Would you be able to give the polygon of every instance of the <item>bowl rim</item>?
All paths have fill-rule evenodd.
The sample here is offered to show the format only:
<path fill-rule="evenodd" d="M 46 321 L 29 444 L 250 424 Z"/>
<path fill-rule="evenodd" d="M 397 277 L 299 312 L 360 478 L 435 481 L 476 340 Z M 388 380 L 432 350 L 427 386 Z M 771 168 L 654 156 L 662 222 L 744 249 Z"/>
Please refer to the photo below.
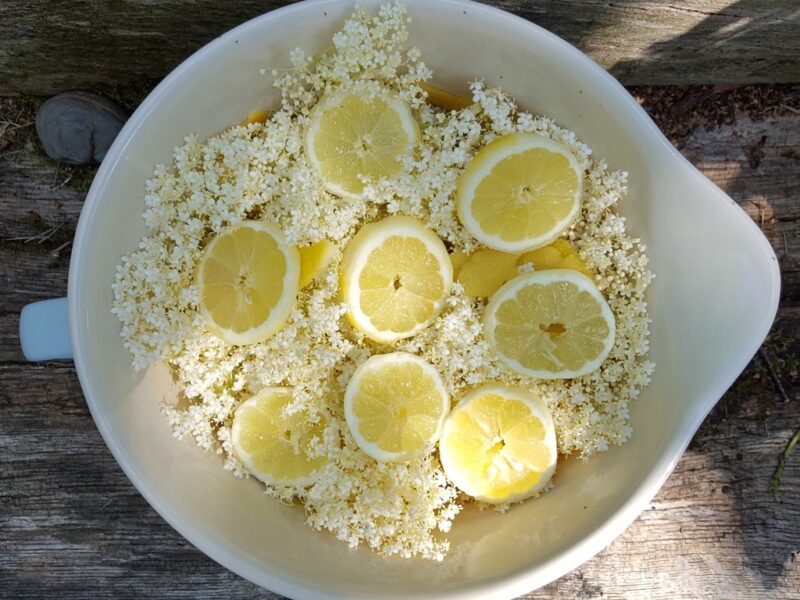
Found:
<path fill-rule="evenodd" d="M 258 28 L 272 19 L 306 11 L 310 8 L 341 4 L 340 0 L 304 0 L 257 16 L 224 33 L 196 51 L 174 69 L 152 90 L 123 127 L 99 168 L 85 201 L 76 230 L 68 277 L 68 316 L 76 369 L 90 412 L 105 443 L 129 480 L 155 511 L 183 537 L 205 554 L 229 570 L 266 589 L 291 597 L 341 598 L 336 592 L 294 580 L 273 569 L 254 566 L 238 556 L 236 547 L 201 533 L 181 513 L 180 509 L 161 501 L 160 496 L 138 472 L 135 462 L 117 445 L 112 428 L 95 399 L 97 393 L 84 357 L 88 342 L 80 309 L 83 258 L 89 250 L 85 240 L 103 198 L 101 192 L 114 175 L 125 148 L 156 105 L 179 84 L 184 72 L 243 32 Z M 581 565 L 606 547 L 634 521 L 659 490 L 675 467 L 697 430 L 713 407 L 748 364 L 770 329 L 777 312 L 780 288 L 780 270 L 772 247 L 759 228 L 737 203 L 717 188 L 735 207 L 735 211 L 753 233 L 767 256 L 770 267 L 769 310 L 760 329 L 738 362 L 731 366 L 712 391 L 693 402 L 689 424 L 682 433 L 669 441 L 649 473 L 633 490 L 628 498 L 586 536 L 566 551 L 539 564 L 522 566 L 511 574 L 484 581 L 466 588 L 414 595 L 381 594 L 381 598 L 462 598 L 471 595 L 487 598 L 505 598 L 524 594 L 552 582 Z M 652 134 L 652 141 L 660 144 L 691 173 L 702 178 L 716 189 L 666 138 L 644 110 L 615 78 L 585 54 L 558 36 L 532 22 L 500 9 L 470 0 L 438 0 L 437 4 L 469 11 L 517 29 L 521 35 L 530 34 L 546 38 L 562 52 L 578 58 L 597 74 L 617 103 Z M 363 592 L 347 592 L 350 598 L 377 597 Z"/>

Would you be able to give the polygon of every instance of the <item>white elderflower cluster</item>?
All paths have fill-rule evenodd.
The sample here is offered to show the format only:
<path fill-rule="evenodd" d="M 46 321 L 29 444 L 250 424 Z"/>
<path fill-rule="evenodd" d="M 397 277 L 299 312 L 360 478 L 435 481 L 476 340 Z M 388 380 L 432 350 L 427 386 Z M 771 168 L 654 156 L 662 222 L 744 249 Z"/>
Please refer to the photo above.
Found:
<path fill-rule="evenodd" d="M 433 532 L 448 532 L 460 506 L 457 489 L 447 480 L 438 463 L 438 457 L 433 452 L 404 463 L 379 462 L 372 459 L 360 450 L 347 431 L 340 436 L 329 436 L 321 443 L 319 451 L 327 455 L 330 461 L 315 477 L 315 481 L 302 496 L 308 524 L 317 529 L 329 531 L 353 547 L 363 542 L 376 552 L 386 555 L 397 554 L 404 557 L 417 555 L 441 561 L 449 546 L 447 540 L 437 539 Z"/>
<path fill-rule="evenodd" d="M 598 371 L 574 380 L 535 381 L 514 375 L 497 360 L 482 333 L 483 302 L 468 298 L 456 282 L 442 314 L 424 331 L 390 348 L 415 353 L 437 367 L 454 402 L 471 386 L 500 381 L 533 389 L 546 401 L 554 417 L 560 453 L 587 457 L 631 436 L 628 405 L 649 382 L 654 367 L 647 359 L 649 321 L 644 293 L 652 277 L 642 243 L 626 234 L 624 219 L 613 211 L 625 191 L 625 173 L 609 171 L 575 135 L 547 118 L 519 111 L 510 97 L 478 80 L 471 85 L 473 105 L 449 112 L 427 105 L 421 84 L 432 77 L 417 48 L 406 49 L 408 16 L 402 4 L 387 4 L 374 16 L 356 11 L 322 54 L 313 57 L 298 49 L 291 53 L 292 68 L 273 72 L 282 103 L 266 122 L 235 126 L 202 142 L 191 135 L 175 151 L 171 166 L 158 166 L 146 189 L 144 218 L 148 233 L 133 252 L 122 258 L 113 286 L 114 312 L 121 322 L 121 333 L 137 370 L 163 360 L 183 392 L 177 402 L 163 407 L 177 437 L 191 436 L 197 444 L 222 456 L 225 468 L 242 477 L 249 475 L 231 447 L 231 421 L 239 404 L 267 386 L 291 386 L 294 400 L 285 410 L 326 425 L 312 452 L 329 459 L 308 487 L 267 486 L 267 492 L 280 502 L 302 502 L 309 526 L 329 532 L 353 546 L 363 543 L 380 553 L 441 559 L 448 547 L 435 533 L 448 531 L 464 500 L 444 475 L 435 452 L 403 464 L 378 462 L 361 453 L 346 426 L 341 402 L 345 387 L 355 369 L 374 353 L 391 350 L 371 343 L 342 319 L 348 308 L 339 301 L 338 267 L 342 249 L 361 225 L 393 213 L 413 215 L 437 233 L 452 252 L 469 252 L 479 245 L 458 222 L 454 199 L 458 177 L 478 150 L 496 137 L 518 131 L 539 133 L 568 146 L 585 172 L 583 212 L 565 234 L 577 248 L 616 317 L 617 339 L 610 355 Z M 266 341 L 248 346 L 230 346 L 208 330 L 198 314 L 197 266 L 207 242 L 223 229 L 250 218 L 278 223 L 290 244 L 303 245 L 326 239 L 335 245 L 338 252 L 325 273 L 301 292 L 286 326 Z M 311 109 L 324 94 L 339 88 L 356 89 L 366 95 L 388 91 L 405 99 L 421 125 L 420 144 L 399 175 L 379 181 L 366 181 L 364 200 L 341 199 L 329 193 L 303 153 L 303 136 Z"/>
<path fill-rule="evenodd" d="M 421 60 L 421 51 L 417 48 L 405 48 L 408 37 L 407 25 L 410 21 L 404 6 L 400 4 L 383 4 L 375 16 L 359 10 L 346 20 L 342 30 L 333 35 L 332 44 L 314 58 L 298 48 L 290 56 L 293 68 L 283 71 L 273 70 L 274 84 L 281 90 L 283 110 L 298 115 L 307 115 L 323 94 L 342 88 L 351 89 L 365 85 L 390 90 L 404 100 L 415 110 L 423 105 L 425 96 L 418 83 L 431 79 L 432 73 Z"/>

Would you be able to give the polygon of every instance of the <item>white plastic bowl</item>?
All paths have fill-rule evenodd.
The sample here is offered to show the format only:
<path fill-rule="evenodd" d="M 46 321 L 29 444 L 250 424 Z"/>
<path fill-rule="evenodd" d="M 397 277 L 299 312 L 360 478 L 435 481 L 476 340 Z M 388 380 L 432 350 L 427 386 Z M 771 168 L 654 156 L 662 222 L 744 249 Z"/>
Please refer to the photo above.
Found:
<path fill-rule="evenodd" d="M 511 597 L 543 585 L 572 570 L 607 545 L 632 522 L 664 482 L 705 416 L 750 360 L 773 322 L 779 295 L 779 270 L 769 243 L 742 210 L 679 155 L 620 84 L 580 52 L 552 34 L 505 12 L 462 0 L 410 0 L 412 43 L 421 47 L 441 86 L 464 91 L 466 81 L 479 77 L 506 88 L 527 109 L 552 116 L 587 142 L 612 168 L 630 171 L 630 193 L 621 208 L 633 233 L 645 240 L 656 278 L 648 295 L 653 322 L 651 358 L 658 364 L 654 380 L 632 407 L 634 435 L 628 443 L 584 463 L 568 462 L 560 468 L 554 490 L 505 514 L 468 512 L 458 517 L 451 534 L 452 550 L 443 563 L 380 558 L 365 548 L 353 549 L 304 525 L 303 512 L 268 501 L 254 481 L 239 481 L 222 470 L 220 458 L 174 438 L 159 411 L 159 400 L 175 393 L 164 368 L 153 368 L 145 375 L 134 373 L 110 311 L 115 264 L 136 245 L 144 230 L 142 220 L 144 183 L 158 162 L 169 162 L 172 148 L 189 132 L 204 137 L 238 121 L 253 108 L 275 104 L 276 92 L 258 70 L 288 65 L 288 52 L 297 45 L 313 53 L 324 48 L 353 6 L 350 2 L 319 0 L 292 5 L 247 22 L 198 51 L 160 84 L 132 116 L 105 159 L 89 192 L 77 231 L 70 270 L 68 301 L 71 338 L 78 375 L 97 426 L 125 473 L 154 508 L 187 539 L 212 558 L 255 583 L 294 598 L 426 598 Z"/>

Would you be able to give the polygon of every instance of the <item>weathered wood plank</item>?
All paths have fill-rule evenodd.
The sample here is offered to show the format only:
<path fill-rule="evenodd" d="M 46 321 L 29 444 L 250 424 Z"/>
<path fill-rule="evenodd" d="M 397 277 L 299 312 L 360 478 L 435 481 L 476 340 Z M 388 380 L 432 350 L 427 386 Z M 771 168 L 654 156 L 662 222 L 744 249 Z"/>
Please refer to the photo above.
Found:
<path fill-rule="evenodd" d="M 742 206 L 770 239 L 780 263 L 783 277 L 782 298 L 800 300 L 800 85 L 774 87 L 748 86 L 731 89 L 707 86 L 672 88 L 635 88 L 631 90 L 669 138 L 691 162 Z"/>
<path fill-rule="evenodd" d="M 517 14 L 557 33 L 589 54 L 626 84 L 665 84 L 775 82 L 800 81 L 800 18 L 795 0 L 759 2 L 752 0 L 688 0 L 681 2 L 646 0 L 619 2 L 605 0 L 492 0 L 486 2 Z M 25 94 L 44 95 L 77 88 L 128 88 L 147 90 L 188 55 L 213 38 L 248 19 L 290 2 L 278 0 L 197 0 L 189 4 L 176 0 L 136 0 L 115 3 L 61 0 L 5 0 L 0 6 L 0 94 Z"/>
<path fill-rule="evenodd" d="M 797 176 L 800 169 L 800 84 L 776 86 L 721 86 L 635 87 L 631 90 L 667 136 L 691 162 L 700 168 L 708 177 L 743 203 L 756 203 L 761 199 L 768 199 L 771 204 L 780 203 L 773 212 L 781 214 L 781 220 L 797 219 L 800 213 L 797 197 L 800 187 Z"/>
<path fill-rule="evenodd" d="M 784 221 L 800 219 L 800 204 L 797 200 L 800 187 L 797 176 L 800 162 L 800 154 L 796 150 L 800 145 L 800 129 L 797 125 L 800 120 L 797 115 L 788 114 L 775 117 L 769 121 L 753 122 L 749 117 L 744 117 L 731 124 L 726 124 L 714 129 L 703 128 L 694 132 L 681 148 L 683 154 L 721 188 L 732 191 L 748 213 L 765 229 L 773 229 L 777 219 L 776 214 Z"/>

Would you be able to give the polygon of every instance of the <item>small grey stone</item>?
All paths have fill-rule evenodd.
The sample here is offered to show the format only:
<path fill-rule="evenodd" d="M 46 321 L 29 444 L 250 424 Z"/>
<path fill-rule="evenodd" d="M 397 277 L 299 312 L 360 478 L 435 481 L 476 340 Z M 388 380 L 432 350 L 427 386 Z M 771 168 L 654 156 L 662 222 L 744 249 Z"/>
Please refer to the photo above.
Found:
<path fill-rule="evenodd" d="M 87 164 L 93 161 L 100 163 L 128 117 L 127 113 L 115 103 L 96 95 L 84 92 L 67 92 L 49 99 L 40 108 L 36 116 L 36 132 L 47 154 L 55 160 L 75 164 Z"/>

